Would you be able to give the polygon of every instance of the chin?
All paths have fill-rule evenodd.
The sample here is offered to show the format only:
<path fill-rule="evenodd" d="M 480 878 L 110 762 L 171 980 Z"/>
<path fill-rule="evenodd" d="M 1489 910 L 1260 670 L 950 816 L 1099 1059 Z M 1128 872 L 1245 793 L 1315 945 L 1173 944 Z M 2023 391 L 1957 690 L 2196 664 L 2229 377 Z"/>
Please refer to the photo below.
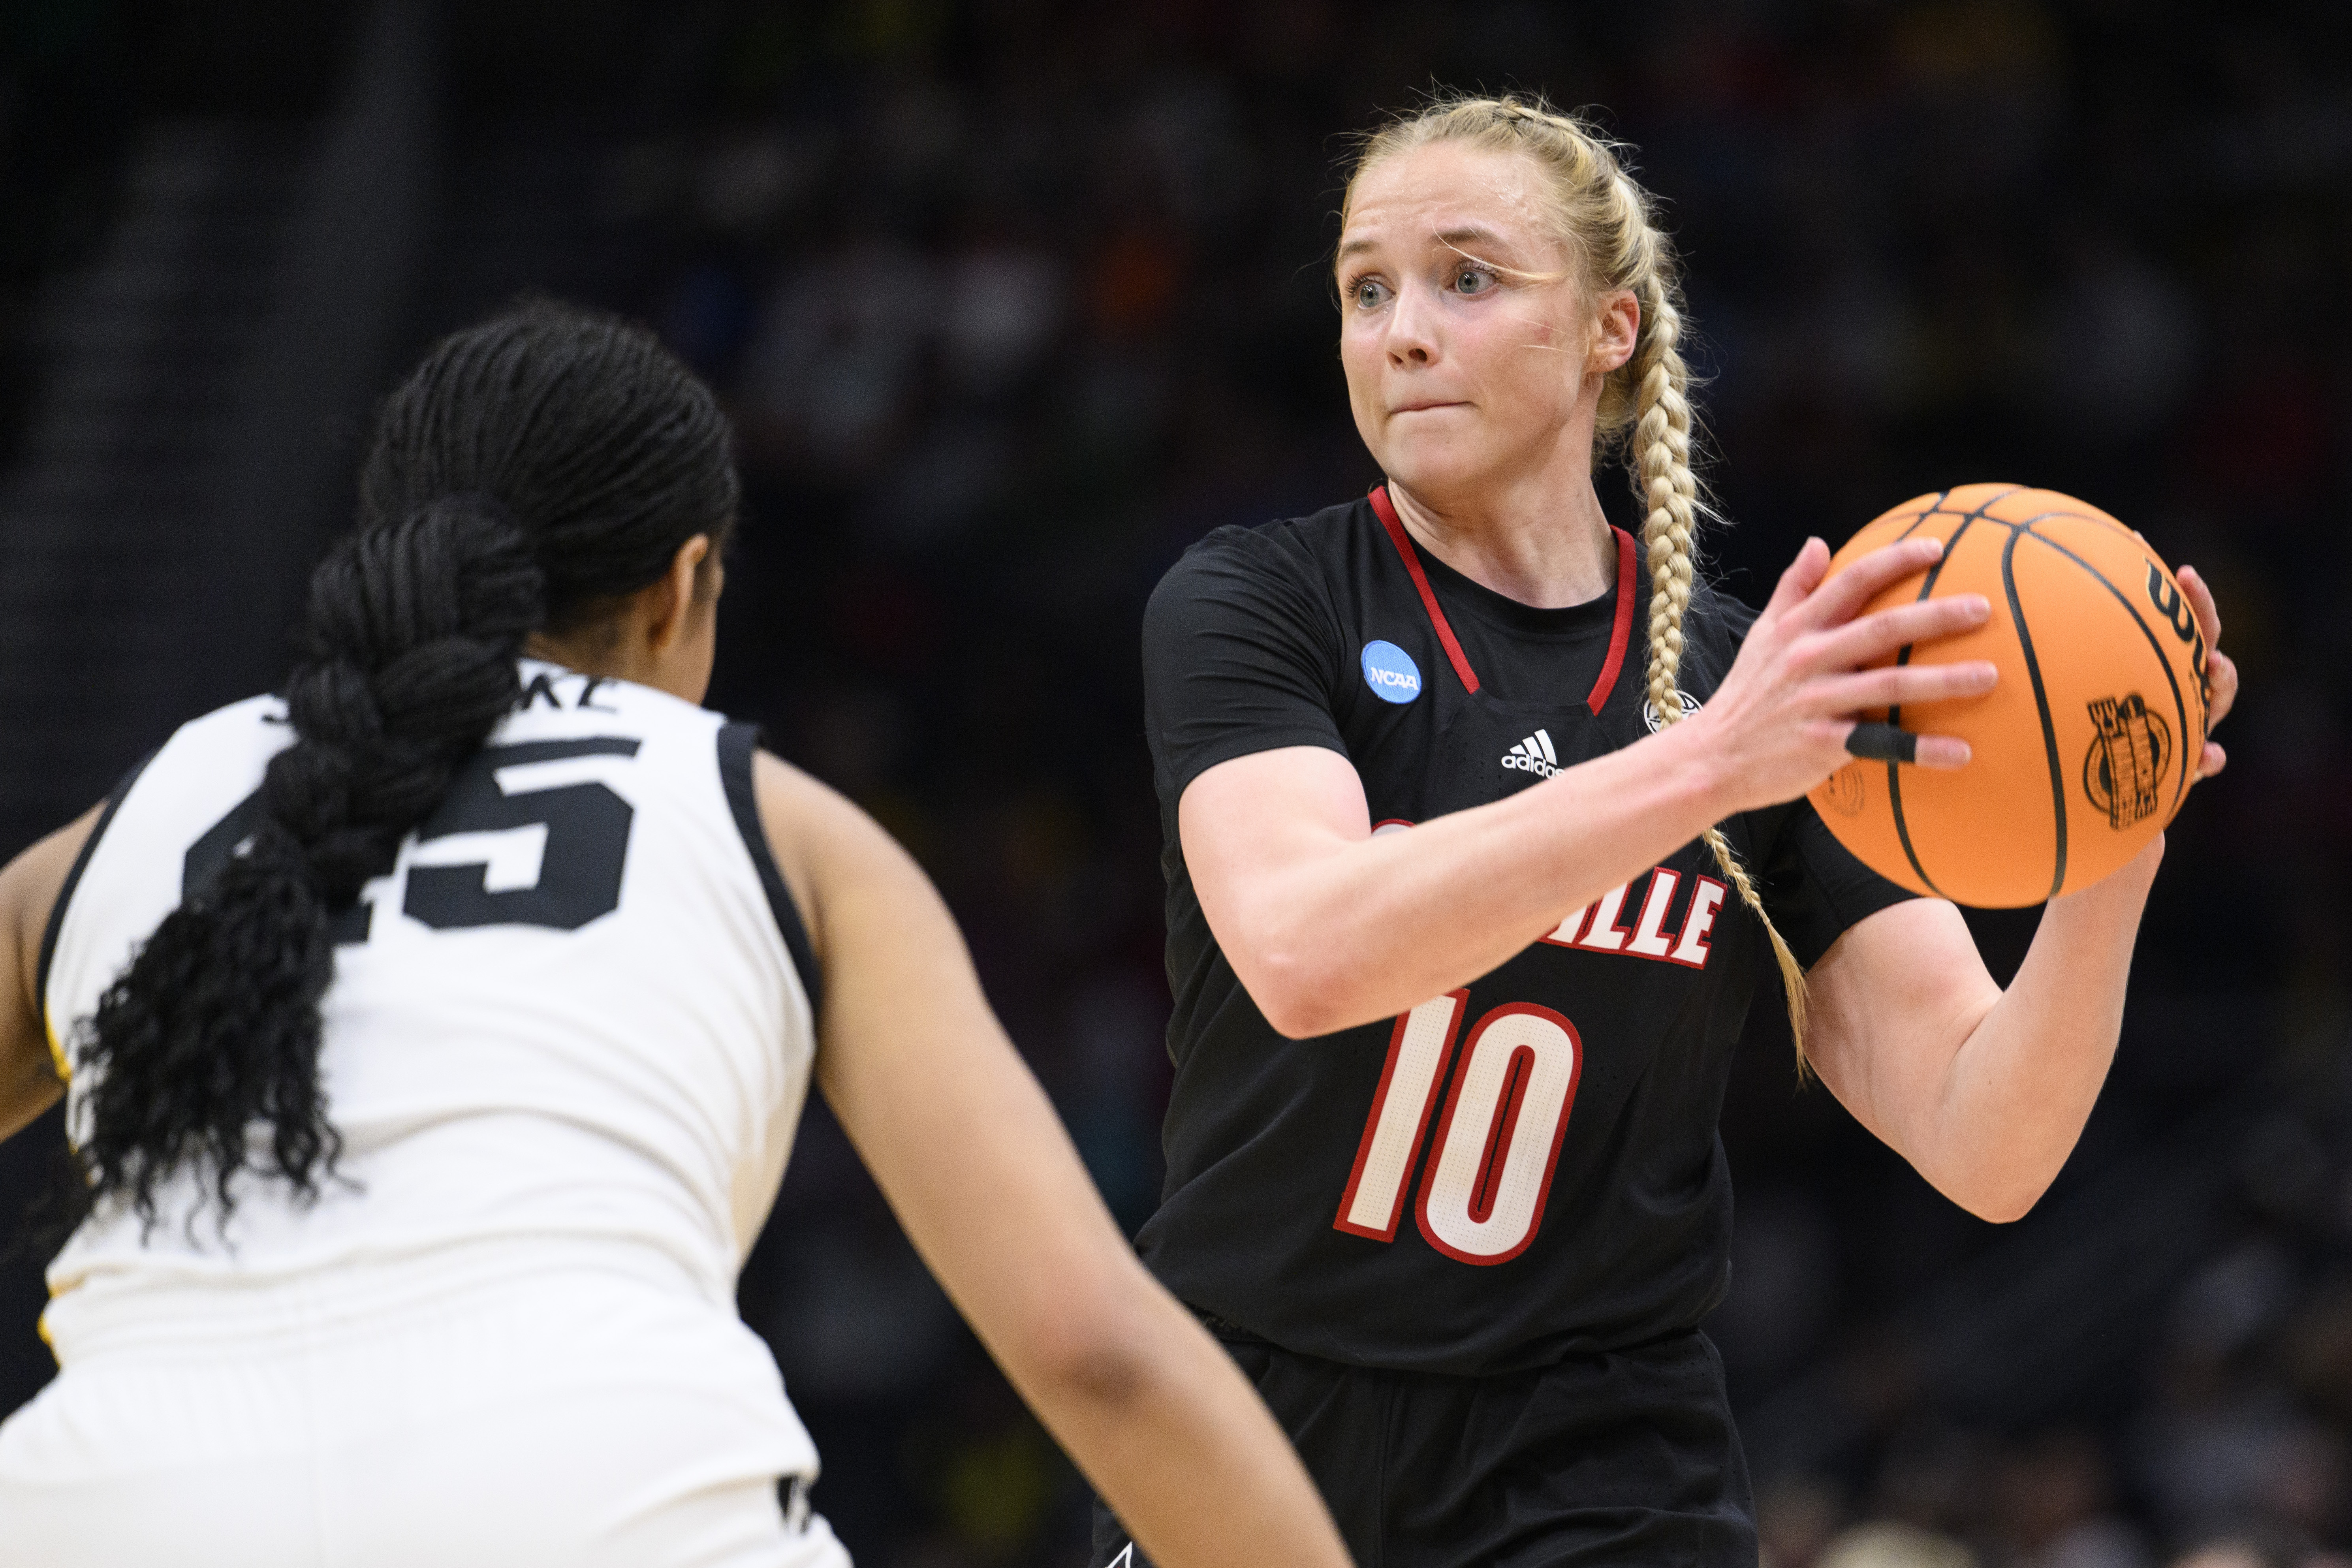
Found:
<path fill-rule="evenodd" d="M 1383 471 L 1395 482 L 1423 500 L 1435 502 L 1439 497 L 1476 489 L 1490 479 L 1496 468 L 1493 455 L 1472 444 L 1456 441 L 1406 441 L 1391 443 L 1388 449 L 1377 455 Z"/>

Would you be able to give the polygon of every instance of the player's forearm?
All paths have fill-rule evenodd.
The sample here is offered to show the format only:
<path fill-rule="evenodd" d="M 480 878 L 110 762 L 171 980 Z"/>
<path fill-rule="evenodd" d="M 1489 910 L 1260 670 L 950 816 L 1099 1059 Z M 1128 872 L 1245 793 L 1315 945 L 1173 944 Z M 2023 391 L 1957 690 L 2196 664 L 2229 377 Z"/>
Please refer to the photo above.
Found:
<path fill-rule="evenodd" d="M 1165 1568 L 1255 1564 L 1344 1568 L 1349 1561 L 1319 1497 L 1287 1441 L 1232 1360 L 1192 1318 L 1138 1270 L 1115 1310 L 1095 1313 L 1096 1323 L 1120 1325 L 1085 1363 L 1015 1379 L 1046 1424 L 1132 1532 L 1141 1553 Z"/>
<path fill-rule="evenodd" d="M 2091 888 L 2047 905 L 2029 952 L 2013 981 L 1956 1053 L 1945 1079 L 1931 1152 L 1919 1163 L 1924 1174 L 1948 1195 L 1982 1218 L 2004 1222 L 2021 1216 L 2036 1203 L 2070 1156 L 2105 1081 L 2118 1041 L 2133 943 L 2161 849 L 2161 840 L 2130 865 Z"/>
<path fill-rule="evenodd" d="M 1344 1565 L 1336 1537 L 1294 1454 L 1229 1358 L 1144 1269 L 1100 1200 L 1047 1099 L 992 1017 L 946 909 L 906 854 L 846 802 L 780 776 L 778 788 L 800 790 L 804 817 L 818 828 L 808 851 L 827 983 L 815 1080 L 929 1268 L 1040 1417 L 1142 1534 L 1146 1551 L 1171 1568 L 1228 1563 Z"/>
<path fill-rule="evenodd" d="M 1406 831 L 1341 845 L 1234 883 L 1250 888 L 1243 907 L 1211 923 L 1253 998 L 1278 1030 L 1297 1038 L 1395 1016 L 1489 972 L 1581 909 L 1687 844 L 1727 813 L 1725 783 L 1695 723 L 1582 763 L 1503 801 L 1437 817 Z"/>

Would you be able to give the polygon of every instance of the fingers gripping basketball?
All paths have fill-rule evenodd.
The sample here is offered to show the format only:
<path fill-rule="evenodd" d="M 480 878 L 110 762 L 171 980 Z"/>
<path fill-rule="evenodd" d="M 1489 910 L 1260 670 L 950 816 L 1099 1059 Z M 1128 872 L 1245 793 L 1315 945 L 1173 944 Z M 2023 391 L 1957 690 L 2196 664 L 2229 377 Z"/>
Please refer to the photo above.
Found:
<path fill-rule="evenodd" d="M 1832 576 L 1864 553 L 1899 540 L 1932 533 L 1946 544 L 1941 562 L 1878 593 L 1864 612 L 1960 594 L 1982 594 L 1993 607 L 1989 622 L 1970 633 L 1899 649 L 1892 663 L 1990 660 L 2001 674 L 1990 694 L 1864 714 L 1910 731 L 1955 735 L 1969 742 L 1974 760 L 1956 772 L 1935 772 L 1857 757 L 1810 795 L 1832 833 L 1874 869 L 1913 889 L 1985 908 L 2025 905 L 2089 886 L 2131 860 L 2174 816 L 2193 777 L 2208 726 L 2204 637 L 2172 572 L 2130 531 L 2098 509 L 2055 492 L 1986 483 L 1914 499 L 1865 526 L 1834 556 Z"/>

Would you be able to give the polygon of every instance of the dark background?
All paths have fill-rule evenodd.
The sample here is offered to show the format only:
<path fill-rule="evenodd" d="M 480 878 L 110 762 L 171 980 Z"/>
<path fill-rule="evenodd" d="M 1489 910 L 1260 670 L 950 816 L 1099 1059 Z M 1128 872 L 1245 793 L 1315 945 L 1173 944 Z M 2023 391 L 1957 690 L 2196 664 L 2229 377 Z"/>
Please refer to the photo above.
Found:
<path fill-rule="evenodd" d="M 738 423 L 750 507 L 727 602 L 714 705 L 766 722 L 779 749 L 854 795 L 914 847 L 964 921 L 992 994 L 1130 1226 L 1153 1203 L 1165 1070 L 1156 815 L 1139 722 L 1136 628 L 1149 587 L 1192 539 L 1358 494 L 1376 476 L 1347 417 L 1328 270 L 1347 133 L 1436 84 L 1540 89 L 1631 141 L 1685 249 L 1727 529 L 1709 544 L 1732 591 L 1757 601 L 1807 531 L 1841 538 L 1906 496 L 1962 481 L 2008 479 L 2083 494 L 2212 580 L 2245 680 L 2227 774 L 2189 798 L 2151 903 L 2114 1079 L 2069 1169 L 2032 1216 L 2000 1229 L 1968 1219 L 1793 1074 L 1773 998 L 1755 1007 L 1724 1125 L 1740 1189 L 1734 1293 L 1717 1318 L 1779 1568 L 1805 1568 L 1853 1521 L 1905 1520 L 1966 1539 L 1986 1563 L 2134 1568 L 2234 1530 L 2286 1563 L 2352 1542 L 2352 1114 L 2345 500 L 2352 483 L 2346 279 L 2352 275 L 2352 83 L 2336 5 L 2156 7 L 2117 0 L 1601 5 L 1168 0 L 1149 6 L 898 0 L 853 4 L 7 0 L 0 35 L 0 853 L 62 824 L 180 721 L 275 681 L 301 579 L 339 521 L 368 403 L 431 338 L 536 288 L 642 316 L 721 389 Z M 827 1458 L 816 1500 L 871 1564 L 1076 1563 L 1084 1494 L 943 1303 L 820 1109 L 741 1292 Z M 33 1333 L 39 1261 L 21 1248 L 0 1274 L 0 1412 L 54 1370 Z M 55 1117 L 0 1149 L 0 1207 L 11 1216 L 58 1145 Z M 2022 954 L 2032 912 L 1978 921 L 1997 973 Z"/>

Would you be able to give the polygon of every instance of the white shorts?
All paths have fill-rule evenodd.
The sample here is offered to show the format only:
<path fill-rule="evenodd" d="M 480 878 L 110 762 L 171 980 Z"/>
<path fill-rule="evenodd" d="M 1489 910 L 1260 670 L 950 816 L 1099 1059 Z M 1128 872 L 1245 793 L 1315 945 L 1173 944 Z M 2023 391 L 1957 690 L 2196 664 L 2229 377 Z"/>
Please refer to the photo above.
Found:
<path fill-rule="evenodd" d="M 847 1568 L 848 1556 L 821 1518 L 779 1506 L 779 1477 L 814 1477 L 815 1456 L 764 1346 L 730 1314 L 646 1269 L 564 1247 L 500 1252 L 500 1266 L 390 1263 L 272 1283 L 148 1288 L 85 1305 L 79 1289 L 53 1304 L 49 1322 L 64 1371 L 0 1428 L 0 1568 Z"/>

